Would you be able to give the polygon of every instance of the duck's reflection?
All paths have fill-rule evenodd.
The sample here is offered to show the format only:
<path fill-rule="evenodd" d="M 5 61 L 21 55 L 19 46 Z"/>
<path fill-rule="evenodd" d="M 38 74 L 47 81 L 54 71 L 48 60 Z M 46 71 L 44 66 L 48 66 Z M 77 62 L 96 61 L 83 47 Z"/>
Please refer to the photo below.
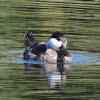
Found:
<path fill-rule="evenodd" d="M 52 88 L 52 89 L 64 86 L 64 85 L 66 82 L 67 72 L 70 68 L 70 65 L 69 64 L 65 64 L 62 62 L 57 62 L 57 64 L 49 64 L 51 63 L 47 64 L 35 64 L 25 63 L 25 69 L 28 70 L 26 69 L 31 69 L 35 68 L 38 69 L 38 72 L 39 70 L 41 75 L 41 71 L 42 69 L 42 74 L 45 74 L 49 84 L 50 88 Z"/>

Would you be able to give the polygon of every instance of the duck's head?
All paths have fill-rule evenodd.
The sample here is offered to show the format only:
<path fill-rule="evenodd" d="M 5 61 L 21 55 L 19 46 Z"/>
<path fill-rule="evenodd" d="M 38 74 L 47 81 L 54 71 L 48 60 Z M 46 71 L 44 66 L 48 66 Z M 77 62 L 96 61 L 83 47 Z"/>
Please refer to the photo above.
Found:
<path fill-rule="evenodd" d="M 47 49 L 50 49 L 48 48 L 56 50 L 58 52 L 58 56 L 59 54 L 61 58 L 62 55 L 62 58 L 63 56 L 66 61 L 72 61 L 73 59 L 73 58 L 70 54 L 67 49 L 67 40 L 65 36 L 63 36 L 65 35 L 59 32 L 56 32 L 52 34 L 52 35 L 48 40 L 47 45 Z"/>

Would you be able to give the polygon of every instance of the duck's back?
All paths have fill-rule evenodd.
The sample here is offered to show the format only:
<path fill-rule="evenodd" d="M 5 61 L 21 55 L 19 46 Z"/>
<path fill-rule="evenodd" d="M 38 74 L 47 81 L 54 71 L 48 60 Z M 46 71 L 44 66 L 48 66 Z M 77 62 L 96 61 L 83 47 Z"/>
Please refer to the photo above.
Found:
<path fill-rule="evenodd" d="M 41 56 L 44 52 L 45 54 L 46 48 L 46 43 L 44 42 L 41 42 L 33 44 L 28 48 L 27 47 L 25 51 L 24 52 L 24 59 L 29 60 L 39 60 L 40 54 Z"/>
<path fill-rule="evenodd" d="M 34 35 L 28 32 L 26 32 L 24 39 L 25 47 L 26 45 L 26 50 L 25 50 L 23 55 L 25 60 L 31 60 L 42 61 L 55 62 L 57 59 L 57 52 L 55 50 L 51 49 L 50 48 L 46 50 L 46 42 L 37 42 L 34 37 Z"/>
<path fill-rule="evenodd" d="M 46 43 L 42 42 L 35 44 L 34 45 L 29 48 L 31 49 L 26 50 L 24 55 L 24 59 L 27 60 L 32 60 L 39 61 L 43 61 L 46 62 L 44 61 L 49 62 L 56 62 L 57 60 L 57 52 L 56 51 L 52 49 L 47 49 L 46 51 Z"/>
<path fill-rule="evenodd" d="M 32 53 L 36 55 L 40 55 L 41 53 L 45 53 L 46 49 L 46 43 L 44 42 L 38 42 L 40 43 L 36 43 L 31 47 L 32 49 Z"/>

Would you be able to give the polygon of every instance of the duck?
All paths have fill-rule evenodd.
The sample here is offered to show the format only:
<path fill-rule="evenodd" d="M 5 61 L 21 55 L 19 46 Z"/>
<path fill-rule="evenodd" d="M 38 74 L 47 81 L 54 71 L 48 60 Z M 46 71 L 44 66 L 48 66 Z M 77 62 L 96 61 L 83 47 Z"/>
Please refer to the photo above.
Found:
<path fill-rule="evenodd" d="M 65 61 L 69 62 L 73 61 L 73 59 L 72 55 L 68 52 L 67 47 L 67 40 L 66 36 L 62 33 L 58 31 L 55 32 L 49 37 L 47 42 L 40 42 L 36 41 L 36 40 L 33 33 L 31 32 L 26 32 L 24 38 L 24 43 L 26 48 L 23 54 L 23 58 L 26 60 L 31 60 L 45 62 L 59 62 L 57 61 L 65 62 Z"/>

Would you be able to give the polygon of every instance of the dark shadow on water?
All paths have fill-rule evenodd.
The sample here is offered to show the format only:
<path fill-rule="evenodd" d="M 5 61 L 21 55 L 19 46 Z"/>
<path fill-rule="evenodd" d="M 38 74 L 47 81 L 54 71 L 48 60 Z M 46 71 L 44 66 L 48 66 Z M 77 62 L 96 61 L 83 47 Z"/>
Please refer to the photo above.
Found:
<path fill-rule="evenodd" d="M 48 86 L 50 87 L 50 92 L 55 92 L 59 91 L 60 88 L 64 87 L 64 86 L 66 82 L 67 72 L 70 68 L 70 65 L 69 64 L 65 64 L 62 62 L 57 62 L 57 64 L 49 64 L 51 63 L 45 64 L 39 64 L 25 63 L 25 70 L 26 72 L 30 70 L 31 70 L 35 69 L 33 70 L 37 69 L 39 72 L 40 70 L 40 74 L 42 69 L 42 73 L 45 74 L 46 78 L 48 82 Z"/>

